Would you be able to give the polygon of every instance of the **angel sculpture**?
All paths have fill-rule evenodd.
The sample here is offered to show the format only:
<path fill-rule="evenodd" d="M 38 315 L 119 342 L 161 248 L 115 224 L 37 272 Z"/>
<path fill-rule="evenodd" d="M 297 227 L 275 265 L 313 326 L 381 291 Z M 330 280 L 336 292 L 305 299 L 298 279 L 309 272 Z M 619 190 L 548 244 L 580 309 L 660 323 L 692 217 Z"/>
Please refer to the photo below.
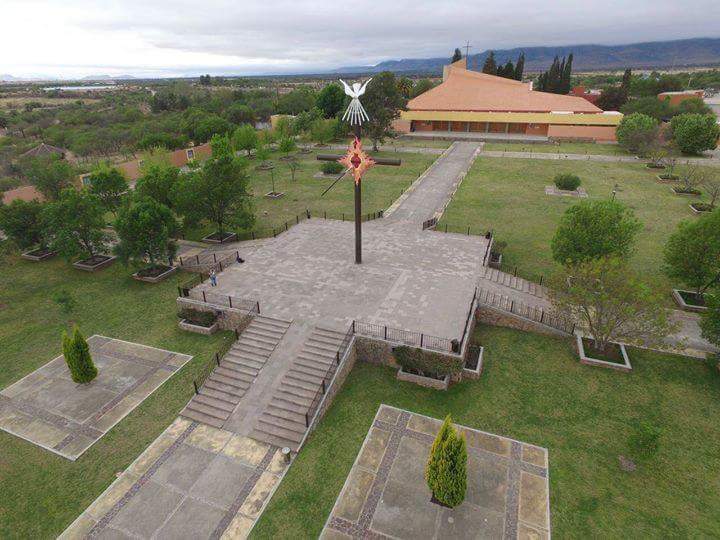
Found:
<path fill-rule="evenodd" d="M 352 99 L 342 119 L 344 121 L 348 119 L 351 125 L 362 125 L 362 120 L 369 121 L 369 117 L 363 107 L 359 100 L 359 97 L 364 94 L 368 84 L 373 78 L 369 78 L 364 84 L 357 83 L 353 83 L 351 87 L 340 78 L 340 82 L 343 84 L 345 93 L 352 98 Z"/>

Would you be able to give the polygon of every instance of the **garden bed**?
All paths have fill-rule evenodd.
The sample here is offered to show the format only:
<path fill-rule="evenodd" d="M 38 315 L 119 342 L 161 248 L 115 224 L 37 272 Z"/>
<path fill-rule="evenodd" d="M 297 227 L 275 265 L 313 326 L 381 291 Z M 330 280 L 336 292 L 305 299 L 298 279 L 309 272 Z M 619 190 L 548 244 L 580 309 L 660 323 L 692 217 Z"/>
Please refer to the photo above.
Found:
<path fill-rule="evenodd" d="M 237 239 L 237 234 L 230 232 L 218 233 L 220 232 L 215 232 L 202 238 L 202 242 L 217 244 L 222 244 L 226 242 L 233 241 Z"/>
<path fill-rule="evenodd" d="M 555 196 L 571 197 L 580 198 L 587 198 L 588 195 L 585 189 L 579 186 L 576 190 L 564 190 L 560 189 L 553 185 L 545 185 L 545 191 L 546 195 Z"/>
<path fill-rule="evenodd" d="M 21 254 L 21 258 L 34 262 L 38 262 L 54 257 L 57 253 L 46 248 L 37 248 Z"/>
<path fill-rule="evenodd" d="M 397 380 L 415 383 L 421 386 L 442 390 L 446 390 L 449 387 L 450 375 L 440 376 L 436 375 L 432 376 L 429 374 L 422 374 L 415 372 L 406 371 L 401 367 L 397 373 Z"/>
<path fill-rule="evenodd" d="M 497 269 L 501 269 L 503 256 L 502 253 L 499 253 L 491 251 L 488 263 L 489 267 Z"/>
<path fill-rule="evenodd" d="M 196 322 L 191 322 L 185 319 L 181 319 L 179 322 L 179 327 L 184 330 L 205 335 L 209 335 L 213 334 L 218 330 L 219 324 L 217 319 L 213 324 L 209 326 L 205 326 L 201 325 Z"/>
<path fill-rule="evenodd" d="M 89 258 L 74 262 L 72 266 L 83 271 L 94 272 L 110 265 L 116 260 L 116 256 L 100 255 L 96 255 Z"/>
<path fill-rule="evenodd" d="M 632 370 L 625 346 L 619 343 L 610 343 L 607 350 L 601 352 L 594 349 L 592 339 L 583 337 L 576 333 L 576 344 L 581 363 L 594 366 L 604 367 L 621 371 L 628 372 Z"/>
<path fill-rule="evenodd" d="M 484 347 L 479 345 L 471 345 L 468 351 L 466 361 L 462 372 L 463 378 L 478 379 L 482 372 Z"/>
<path fill-rule="evenodd" d="M 151 283 L 157 283 L 163 280 L 177 271 L 177 267 L 175 266 L 157 265 L 155 266 L 142 269 L 132 274 L 133 278 L 140 281 Z"/>
<path fill-rule="evenodd" d="M 714 206 L 708 203 L 700 202 L 695 202 L 688 205 L 694 213 L 698 214 L 702 213 L 711 212 L 714 210 Z"/>
<path fill-rule="evenodd" d="M 284 192 L 276 192 L 272 191 L 265 194 L 265 197 L 275 199 L 280 198 L 284 196 Z"/>
<path fill-rule="evenodd" d="M 697 312 L 703 312 L 708 310 L 707 306 L 705 304 L 703 296 L 698 297 L 697 294 L 691 291 L 677 289 L 673 289 L 672 294 L 673 298 L 679 307 L 684 311 Z"/>
<path fill-rule="evenodd" d="M 256 165 L 256 170 L 265 171 L 271 170 L 274 169 L 274 165 L 266 163 L 264 163 L 257 166 Z"/>
<path fill-rule="evenodd" d="M 702 194 L 699 190 L 692 189 L 686 190 L 681 187 L 674 186 L 672 187 L 671 188 L 672 192 L 677 195 L 687 195 L 698 196 Z"/>
<path fill-rule="evenodd" d="M 656 175 L 656 178 L 661 182 L 670 182 L 679 180 L 679 177 L 676 175 L 665 175 L 659 174 L 661 175 Z"/>
<path fill-rule="evenodd" d="M 662 165 L 650 163 L 646 163 L 646 168 L 652 169 L 661 170 L 665 169 L 667 167 L 664 165 Z"/>

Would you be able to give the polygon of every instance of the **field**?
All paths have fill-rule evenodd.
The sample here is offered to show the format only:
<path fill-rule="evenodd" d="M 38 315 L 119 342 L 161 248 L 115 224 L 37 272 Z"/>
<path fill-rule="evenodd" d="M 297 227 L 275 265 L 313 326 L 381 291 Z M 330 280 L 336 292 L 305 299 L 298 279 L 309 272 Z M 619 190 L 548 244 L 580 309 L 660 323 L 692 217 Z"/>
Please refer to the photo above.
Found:
<path fill-rule="evenodd" d="M 553 153 L 568 154 L 633 156 L 617 144 L 601 144 L 591 143 L 569 142 L 546 144 L 533 144 L 511 143 L 489 142 L 484 144 L 484 150 L 491 151 L 525 152 L 542 153 Z"/>
<path fill-rule="evenodd" d="M 503 262 L 505 270 L 513 271 L 517 265 L 518 275 L 537 281 L 541 275 L 546 276 L 557 268 L 551 257 L 550 242 L 564 211 L 581 199 L 549 196 L 544 193 L 544 186 L 552 184 L 554 175 L 565 171 L 578 174 L 591 199 L 611 198 L 613 189 L 617 191 L 616 199 L 623 202 L 633 209 L 643 226 L 637 237 L 637 249 L 631 264 L 649 280 L 658 280 L 665 289 L 670 285 L 661 270 L 664 243 L 680 221 L 696 219 L 688 204 L 697 199 L 673 194 L 668 184 L 658 182 L 655 177 L 658 172 L 647 169 L 643 164 L 609 163 L 498 158 L 478 158 L 448 207 L 438 227 L 441 231 L 446 224 L 452 229 L 465 230 L 469 226 L 476 231 L 495 230 L 496 239 L 507 242 Z"/>
<path fill-rule="evenodd" d="M 53 260 L 37 264 L 9 257 L 0 261 L 3 271 L 0 278 L 0 388 L 4 388 L 54 358 L 61 352 L 60 339 L 62 330 L 76 323 L 86 335 L 99 334 L 194 355 L 191 361 L 74 463 L 4 432 L 0 432 L 0 538 L 54 538 L 113 481 L 117 472 L 124 470 L 175 417 L 193 394 L 192 380 L 203 369 L 226 335 L 207 337 L 179 331 L 175 312 L 176 278 L 158 285 L 140 283 L 130 278 L 130 271 L 118 264 L 95 274 L 75 270 L 62 260 Z M 74 300 L 75 306 L 71 313 L 65 314 L 53 298 L 62 290 Z M 185 274 L 176 279 L 188 279 Z"/>
<path fill-rule="evenodd" d="M 98 99 L 89 98 L 65 97 L 66 98 L 59 97 L 55 98 L 41 97 L 0 97 L 0 109 L 16 109 L 24 107 L 27 103 L 40 103 L 45 107 L 59 106 L 80 101 L 87 104 L 90 104 L 101 101 Z"/>
<path fill-rule="evenodd" d="M 633 373 L 625 374 L 579 364 L 568 340 L 534 335 L 507 329 L 480 327 L 475 336 L 485 347 L 485 368 L 480 380 L 461 383 L 444 392 L 396 381 L 394 370 L 360 362 L 356 365 L 334 403 L 287 474 L 253 532 L 252 538 L 317 538 L 350 469 L 380 403 L 384 403 L 441 419 L 451 412 L 454 422 L 549 448 L 552 535 L 558 538 L 639 538 L 718 537 L 720 529 L 716 508 L 720 502 L 719 478 L 720 456 L 717 451 L 720 438 L 715 419 L 720 412 L 720 374 L 697 360 L 632 350 Z M 642 457 L 629 442 L 639 422 L 650 422 L 661 429 L 658 454 Z M 633 473 L 620 470 L 620 455 L 633 459 L 638 467 Z"/>

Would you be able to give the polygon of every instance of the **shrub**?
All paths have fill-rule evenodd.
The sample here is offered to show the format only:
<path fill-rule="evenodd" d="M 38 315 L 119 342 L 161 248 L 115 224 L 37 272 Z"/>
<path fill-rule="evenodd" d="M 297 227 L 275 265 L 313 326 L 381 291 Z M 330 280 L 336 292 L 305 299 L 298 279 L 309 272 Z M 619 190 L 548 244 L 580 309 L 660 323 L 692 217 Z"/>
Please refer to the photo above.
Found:
<path fill-rule="evenodd" d="M 343 165 L 337 162 L 333 161 L 329 161 L 327 162 L 323 162 L 321 166 L 321 171 L 325 174 L 337 174 L 341 173 L 344 169 Z"/>
<path fill-rule="evenodd" d="M 671 127 L 674 141 L 683 153 L 696 155 L 701 153 L 706 150 L 711 150 L 716 148 L 720 132 L 720 128 L 717 124 L 716 116 L 697 114 L 681 114 L 673 118 L 671 122 Z"/>
<path fill-rule="evenodd" d="M 400 346 L 393 349 L 393 355 L 404 371 L 413 371 L 418 372 L 422 375 L 426 374 L 441 377 L 462 371 L 463 365 L 463 359 L 425 351 L 421 349 L 404 346 Z"/>
<path fill-rule="evenodd" d="M 97 376 L 98 372 L 92 360 L 87 342 L 76 326 L 71 339 L 66 332 L 63 332 L 62 342 L 63 354 L 67 365 L 70 371 L 72 380 L 77 383 L 87 383 L 93 380 Z"/>
<path fill-rule="evenodd" d="M 661 432 L 660 428 L 648 422 L 640 422 L 636 427 L 634 432 L 629 439 L 629 446 L 633 451 L 642 456 L 649 457 L 657 453 L 659 446 Z"/>
<path fill-rule="evenodd" d="M 560 173 L 555 176 L 554 182 L 557 188 L 561 190 L 572 191 L 576 190 L 580 186 L 581 182 L 580 178 L 576 175 L 571 173 Z"/>
<path fill-rule="evenodd" d="M 72 312 L 76 304 L 75 300 L 71 294 L 65 289 L 61 289 L 53 294 L 52 298 L 55 303 L 59 306 L 63 313 L 68 314 Z"/>
<path fill-rule="evenodd" d="M 203 311 L 190 308 L 182 308 L 178 313 L 178 317 L 187 321 L 192 324 L 208 328 L 214 324 L 218 317 L 217 313 L 210 311 Z"/>
<path fill-rule="evenodd" d="M 634 113 L 624 117 L 621 121 L 616 130 L 616 135 L 619 145 L 632 152 L 638 153 L 642 153 L 657 140 L 659 131 L 657 120 L 647 115 L 640 113 Z"/>
<path fill-rule="evenodd" d="M 19 186 L 20 184 L 19 180 L 11 177 L 2 177 L 0 180 L 0 192 L 3 192 L 11 190 Z"/>
<path fill-rule="evenodd" d="M 458 435 L 456 431 L 451 425 L 451 419 L 448 414 L 432 446 L 426 469 L 426 479 L 429 487 L 437 501 L 449 507 L 455 507 L 463 502 L 467 488 L 467 450 L 464 436 Z"/>

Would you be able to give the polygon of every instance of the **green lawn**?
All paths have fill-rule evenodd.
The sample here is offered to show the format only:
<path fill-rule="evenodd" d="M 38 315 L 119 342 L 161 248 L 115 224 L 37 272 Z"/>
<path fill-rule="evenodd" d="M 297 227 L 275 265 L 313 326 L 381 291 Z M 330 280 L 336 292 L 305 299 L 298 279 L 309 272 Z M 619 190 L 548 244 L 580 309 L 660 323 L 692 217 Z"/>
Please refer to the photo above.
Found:
<path fill-rule="evenodd" d="M 253 538 L 317 538 L 356 456 L 379 405 L 384 403 L 441 419 L 449 412 L 457 423 L 549 448 L 549 462 L 552 528 L 555 538 L 631 538 L 720 537 L 717 509 L 720 504 L 720 431 L 716 423 L 720 410 L 720 374 L 695 359 L 631 350 L 634 371 L 628 374 L 582 365 L 576 360 L 569 341 L 499 328 L 483 327 L 475 335 L 485 346 L 485 366 L 480 381 L 466 381 L 442 392 L 396 381 L 394 370 L 358 362 L 331 408 L 292 466 L 254 530 Z M 655 457 L 638 457 L 627 443 L 639 421 L 650 421 L 662 429 L 659 451 Z M 635 459 L 639 468 L 630 474 L 620 470 L 618 458 L 621 454 Z"/>
<path fill-rule="evenodd" d="M 284 193 L 283 197 L 276 199 L 269 198 L 264 195 L 272 190 L 272 180 L 270 171 L 256 171 L 256 161 L 251 161 L 250 176 L 256 220 L 256 230 L 283 226 L 285 221 L 294 221 L 297 215 L 310 208 L 311 213 L 320 215 L 324 212 L 339 218 L 344 212 L 350 220 L 354 211 L 353 184 L 352 177 L 348 174 L 341 180 L 325 196 L 320 196 L 333 181 L 328 178 L 313 178 L 320 169 L 321 162 L 315 159 L 316 154 L 296 154 L 301 163 L 293 182 L 288 164 L 279 158 L 283 155 L 275 152 L 271 159 L 274 164 L 275 191 Z M 437 156 L 412 153 L 379 152 L 378 157 L 398 157 L 403 161 L 400 167 L 376 166 L 365 175 L 362 185 L 363 211 L 367 213 L 386 209 L 422 172 L 430 166 Z M 206 224 L 200 228 L 186 233 L 186 238 L 197 240 L 215 230 L 211 224 Z M 337 153 L 337 151 L 323 150 L 322 153 Z"/>
<path fill-rule="evenodd" d="M 10 257 L 0 260 L 0 388 L 6 387 L 60 354 L 61 330 L 76 322 L 86 335 L 99 334 L 194 355 L 193 359 L 74 463 L 0 430 L 0 538 L 54 538 L 89 505 L 115 478 L 116 473 L 125 469 L 173 420 L 192 395 L 192 379 L 207 363 L 226 335 L 207 337 L 178 330 L 175 304 L 177 279 L 187 279 L 186 274 L 154 286 L 131 279 L 129 270 L 117 264 L 95 274 L 79 271 L 58 259 L 37 264 Z M 52 298 L 60 290 L 66 290 L 76 301 L 74 312 L 66 316 Z"/>
<path fill-rule="evenodd" d="M 585 143 L 577 142 L 566 142 L 547 144 L 533 144 L 492 142 L 484 143 L 484 150 L 491 151 L 527 152 L 536 153 L 548 153 L 606 155 L 631 156 L 633 155 L 618 145 L 614 144 Z"/>
<path fill-rule="evenodd" d="M 475 231 L 495 230 L 496 239 L 506 241 L 508 245 L 504 252 L 504 269 L 510 271 L 517 265 L 519 275 L 537 281 L 541 274 L 546 276 L 556 268 L 551 256 L 550 242 L 563 212 L 580 199 L 545 195 L 544 187 L 553 183 L 554 174 L 565 172 L 578 173 L 591 199 L 611 198 L 612 190 L 617 186 L 617 199 L 631 207 L 644 225 L 637 237 L 637 251 L 632 260 L 633 266 L 649 279 L 657 280 L 666 288 L 670 285 L 661 270 L 663 246 L 680 221 L 696 219 L 688 204 L 698 198 L 674 195 L 671 191 L 670 186 L 656 181 L 657 171 L 648 170 L 643 164 L 586 162 L 582 161 L 554 161 L 502 158 L 478 158 L 448 207 L 438 227 L 441 231 L 447 223 L 449 227 L 465 230 L 468 225 Z"/>

